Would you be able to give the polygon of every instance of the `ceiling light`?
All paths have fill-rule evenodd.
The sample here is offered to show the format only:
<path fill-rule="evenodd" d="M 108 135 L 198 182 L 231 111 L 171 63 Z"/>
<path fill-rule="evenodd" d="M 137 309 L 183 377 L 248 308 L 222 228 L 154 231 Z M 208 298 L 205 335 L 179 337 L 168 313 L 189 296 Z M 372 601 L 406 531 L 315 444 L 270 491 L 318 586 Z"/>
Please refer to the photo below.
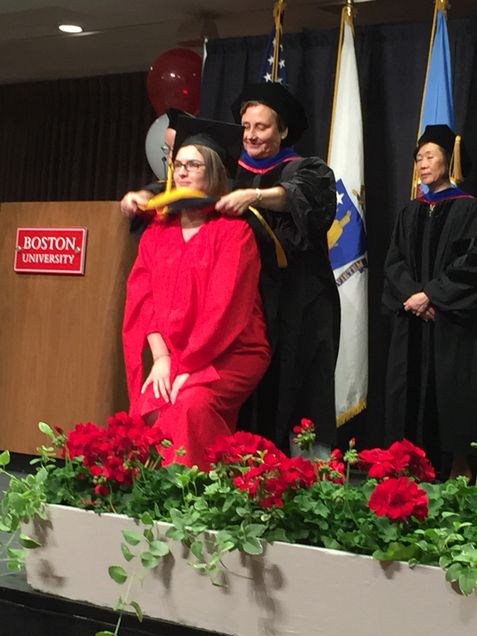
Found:
<path fill-rule="evenodd" d="M 78 25 L 67 24 L 63 24 L 58 27 L 60 31 L 67 33 L 79 33 L 83 32 L 83 28 L 82 27 Z"/>

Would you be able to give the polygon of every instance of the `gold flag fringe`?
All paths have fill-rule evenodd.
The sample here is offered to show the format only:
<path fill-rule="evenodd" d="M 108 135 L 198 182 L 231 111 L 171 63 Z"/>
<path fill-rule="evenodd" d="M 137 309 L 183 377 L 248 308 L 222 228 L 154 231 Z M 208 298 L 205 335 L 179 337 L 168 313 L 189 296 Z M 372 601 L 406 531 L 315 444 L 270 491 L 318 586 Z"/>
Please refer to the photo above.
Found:
<path fill-rule="evenodd" d="M 367 399 L 365 398 L 342 413 L 336 418 L 336 424 L 337 428 L 341 427 L 344 424 L 363 411 L 367 406 Z"/>
<path fill-rule="evenodd" d="M 453 182 L 457 184 L 463 181 L 462 167 L 461 156 L 461 135 L 456 135 L 454 146 L 453 155 L 451 160 L 450 173 L 450 177 Z"/>

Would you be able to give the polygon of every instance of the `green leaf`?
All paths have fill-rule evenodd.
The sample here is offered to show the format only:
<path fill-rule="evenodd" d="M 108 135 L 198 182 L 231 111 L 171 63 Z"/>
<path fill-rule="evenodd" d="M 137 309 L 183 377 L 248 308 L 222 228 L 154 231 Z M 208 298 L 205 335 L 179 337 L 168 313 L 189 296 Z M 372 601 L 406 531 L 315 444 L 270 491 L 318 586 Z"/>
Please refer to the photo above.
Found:
<path fill-rule="evenodd" d="M 41 545 L 40 543 L 34 539 L 25 535 L 21 534 L 19 538 L 19 541 L 22 546 L 28 549 L 34 549 L 42 546 Z"/>
<path fill-rule="evenodd" d="M 274 540 L 272 541 L 290 542 L 290 540 L 284 528 L 278 528 L 273 531 L 272 530 L 271 537 L 273 538 L 270 538 L 270 532 L 267 533 L 267 540 L 270 541 Z"/>
<path fill-rule="evenodd" d="M 458 579 L 459 588 L 465 595 L 469 595 L 473 593 L 477 586 L 477 570 L 473 568 L 470 568 L 463 571 L 460 575 Z"/>
<path fill-rule="evenodd" d="M 415 545 L 404 545 L 398 542 L 389 543 L 388 549 L 384 551 L 380 550 L 374 551 L 372 555 L 374 559 L 387 561 L 388 560 L 395 560 L 408 561 L 415 556 L 418 549 Z"/>
<path fill-rule="evenodd" d="M 164 541 L 158 540 L 152 540 L 149 546 L 149 549 L 152 555 L 156 557 L 162 558 L 170 553 L 170 549 L 168 544 Z"/>
<path fill-rule="evenodd" d="M 463 566 L 459 563 L 453 563 L 447 570 L 446 574 L 446 578 L 448 582 L 453 582 L 458 580 L 463 570 Z"/>
<path fill-rule="evenodd" d="M 154 521 L 150 513 L 146 511 L 140 517 L 141 522 L 145 525 L 153 525 Z"/>
<path fill-rule="evenodd" d="M 116 636 L 115 633 L 107 630 L 102 630 L 104 631 L 97 632 L 96 631 L 95 636 Z"/>
<path fill-rule="evenodd" d="M 143 622 L 143 612 L 141 606 L 135 601 L 131 601 L 130 603 L 129 601 L 129 606 L 133 608 L 137 618 L 139 622 Z"/>
<path fill-rule="evenodd" d="M 47 423 L 39 421 L 38 425 L 39 431 L 46 435 L 50 437 L 54 437 L 56 435 L 55 434 L 53 430 Z"/>
<path fill-rule="evenodd" d="M 182 528 L 180 529 L 173 526 L 166 531 L 166 537 L 176 540 L 182 540 L 184 537 L 184 532 Z"/>
<path fill-rule="evenodd" d="M 142 540 L 142 536 L 138 533 L 136 531 L 128 530 L 123 530 L 122 533 L 125 540 L 129 545 L 134 546 L 139 544 Z"/>
<path fill-rule="evenodd" d="M 120 566 L 110 566 L 108 569 L 109 576 L 118 584 L 124 584 L 128 577 L 128 575 L 124 568 Z"/>
<path fill-rule="evenodd" d="M 24 550 L 23 549 L 9 548 L 8 548 L 7 552 L 10 559 L 19 559 L 21 560 L 25 558 L 26 554 Z"/>
<path fill-rule="evenodd" d="M 199 511 L 204 511 L 208 510 L 208 504 L 205 500 L 201 499 L 198 499 L 194 504 L 194 508 Z"/>
<path fill-rule="evenodd" d="M 235 542 L 233 541 L 227 541 L 219 545 L 221 552 L 227 552 L 233 550 L 235 547 Z"/>
<path fill-rule="evenodd" d="M 209 567 L 207 563 L 201 562 L 196 562 L 196 563 L 189 564 L 195 569 L 200 570 L 205 570 Z"/>
<path fill-rule="evenodd" d="M 190 547 L 191 551 L 196 558 L 200 560 L 203 559 L 203 551 L 204 545 L 201 541 L 196 541 L 192 543 Z"/>
<path fill-rule="evenodd" d="M 10 461 L 10 454 L 8 450 L 6 450 L 1 453 L 0 454 L 0 467 L 4 467 L 8 465 Z"/>
<path fill-rule="evenodd" d="M 122 612 L 125 606 L 125 603 L 123 598 L 121 597 L 123 596 L 119 596 L 117 601 L 113 609 L 117 612 Z"/>
<path fill-rule="evenodd" d="M 265 526 L 261 524 L 250 524 L 246 526 L 245 525 L 244 530 L 245 536 L 248 538 L 254 538 L 262 536 L 265 530 Z"/>
<path fill-rule="evenodd" d="M 171 508 L 169 512 L 171 519 L 172 524 L 177 528 L 175 529 L 183 529 L 184 525 L 183 517 L 182 513 L 178 510 L 174 508 Z"/>
<path fill-rule="evenodd" d="M 124 557 L 127 562 L 131 561 L 134 557 L 135 555 L 133 554 L 125 543 L 121 543 L 121 550 Z"/>
<path fill-rule="evenodd" d="M 159 564 L 160 558 L 159 558 L 155 556 L 150 552 L 146 551 L 140 554 L 140 556 L 143 567 L 151 569 L 155 567 Z"/>
<path fill-rule="evenodd" d="M 453 517 L 457 518 L 458 516 L 455 512 L 447 511 L 442 511 L 441 515 L 443 519 L 451 518 Z"/>
<path fill-rule="evenodd" d="M 251 537 L 242 542 L 242 547 L 243 551 L 251 555 L 258 555 L 263 553 L 263 547 L 260 541 L 257 538 Z"/>
<path fill-rule="evenodd" d="M 23 567 L 22 563 L 18 561 L 9 561 L 7 565 L 8 570 L 15 571 L 21 571 Z"/>
<path fill-rule="evenodd" d="M 468 545 L 463 547 L 462 551 L 462 555 L 466 557 L 468 561 L 473 562 L 477 562 L 477 549 L 474 547 Z"/>

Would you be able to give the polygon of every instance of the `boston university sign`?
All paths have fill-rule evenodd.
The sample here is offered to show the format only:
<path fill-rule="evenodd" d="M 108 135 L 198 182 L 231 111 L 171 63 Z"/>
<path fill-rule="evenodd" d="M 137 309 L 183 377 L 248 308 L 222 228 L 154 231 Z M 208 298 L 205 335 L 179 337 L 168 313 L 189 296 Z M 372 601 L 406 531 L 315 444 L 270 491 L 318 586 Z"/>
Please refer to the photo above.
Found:
<path fill-rule="evenodd" d="M 71 274 L 84 275 L 87 229 L 78 227 L 68 228 L 55 228 L 25 227 L 17 229 L 14 265 L 14 271 L 21 273 Z"/>

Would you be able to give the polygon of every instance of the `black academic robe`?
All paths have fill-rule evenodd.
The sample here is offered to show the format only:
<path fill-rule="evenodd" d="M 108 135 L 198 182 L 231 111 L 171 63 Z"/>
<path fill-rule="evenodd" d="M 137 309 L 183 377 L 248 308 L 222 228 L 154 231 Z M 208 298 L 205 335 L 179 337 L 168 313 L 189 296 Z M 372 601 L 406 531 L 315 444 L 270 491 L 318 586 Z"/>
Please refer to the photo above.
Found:
<path fill-rule="evenodd" d="M 440 452 L 469 453 L 471 442 L 477 439 L 477 200 L 471 197 L 463 196 L 444 200 L 434 205 L 422 200 L 411 201 L 402 211 L 397 220 L 385 264 L 385 284 L 382 303 L 392 318 L 392 333 L 388 360 L 386 402 L 386 425 L 389 442 L 406 436 L 423 445 L 430 451 Z M 436 312 L 435 322 L 427 322 L 403 310 L 403 304 L 413 293 L 423 290 L 427 294 Z"/>
<path fill-rule="evenodd" d="M 154 216 L 152 215 L 144 213 L 140 213 L 133 216 L 130 221 L 130 232 L 140 238 Z M 162 180 L 149 183 L 141 189 L 147 190 L 156 195 L 165 191 L 166 182 Z"/>
<path fill-rule="evenodd" d="M 256 421 L 253 430 L 270 438 L 284 449 L 288 449 L 289 431 L 304 417 L 313 420 L 317 426 L 318 439 L 321 443 L 334 444 L 336 439 L 334 377 L 339 341 L 340 317 L 339 297 L 329 258 L 326 234 L 334 219 L 336 210 L 335 180 L 332 170 L 318 157 L 309 157 L 284 162 L 265 172 L 253 172 L 240 161 L 234 188 L 265 188 L 280 185 L 286 190 L 288 210 L 283 213 L 258 208 L 280 241 L 287 255 L 288 265 L 286 269 L 278 269 L 273 245 L 255 218 L 248 213 L 247 218 L 254 230 L 261 249 L 262 267 L 261 291 L 264 302 L 270 339 L 274 350 L 273 360 L 269 370 L 259 387 L 254 412 L 242 412 L 241 423 L 250 426 L 250 417 Z"/>

